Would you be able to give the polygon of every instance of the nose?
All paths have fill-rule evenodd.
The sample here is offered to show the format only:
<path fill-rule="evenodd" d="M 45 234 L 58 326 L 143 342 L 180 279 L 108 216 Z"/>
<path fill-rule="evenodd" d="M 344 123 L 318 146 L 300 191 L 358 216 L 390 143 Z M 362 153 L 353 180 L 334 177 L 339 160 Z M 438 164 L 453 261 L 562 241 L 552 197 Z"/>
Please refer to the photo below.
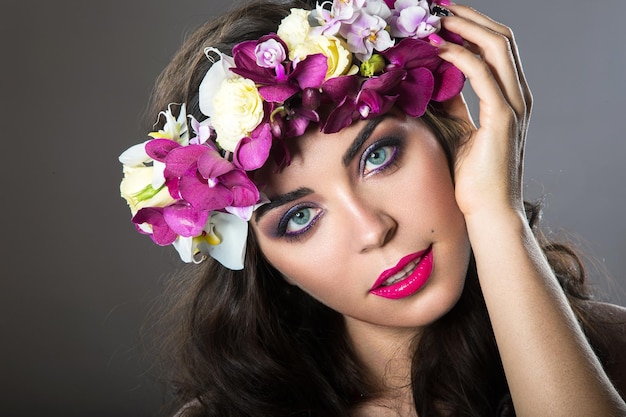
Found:
<path fill-rule="evenodd" d="M 346 197 L 344 201 L 347 214 L 350 219 L 351 233 L 352 237 L 351 241 L 357 253 L 364 253 L 384 246 L 393 236 L 397 228 L 397 224 L 393 217 L 384 209 L 382 202 L 379 200 L 364 198 L 353 194 Z"/>

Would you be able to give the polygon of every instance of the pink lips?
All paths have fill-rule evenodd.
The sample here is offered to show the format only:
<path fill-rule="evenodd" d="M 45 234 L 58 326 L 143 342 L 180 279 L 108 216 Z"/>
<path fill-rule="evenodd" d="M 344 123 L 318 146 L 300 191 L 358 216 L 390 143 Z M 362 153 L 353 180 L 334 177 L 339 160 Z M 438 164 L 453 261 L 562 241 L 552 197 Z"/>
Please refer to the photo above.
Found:
<path fill-rule="evenodd" d="M 419 290 L 426 282 L 432 273 L 433 263 L 433 259 L 432 246 L 427 249 L 416 253 L 410 254 L 402 258 L 395 267 L 389 269 L 382 272 L 370 291 L 370 293 L 386 298 L 393 299 L 399 299 L 410 296 Z M 413 270 L 396 282 L 390 285 L 384 286 L 382 284 L 389 279 L 400 272 L 412 263 L 417 262 Z"/>

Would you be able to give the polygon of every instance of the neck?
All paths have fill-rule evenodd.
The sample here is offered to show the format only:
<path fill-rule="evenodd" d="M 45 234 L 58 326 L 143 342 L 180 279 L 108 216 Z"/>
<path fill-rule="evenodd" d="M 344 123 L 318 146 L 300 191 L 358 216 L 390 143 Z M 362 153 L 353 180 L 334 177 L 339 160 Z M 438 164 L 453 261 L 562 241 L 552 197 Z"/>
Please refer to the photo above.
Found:
<path fill-rule="evenodd" d="M 411 366 L 415 343 L 419 337 L 419 330 L 412 328 L 390 328 L 366 323 L 346 317 L 345 319 L 347 331 L 354 350 L 361 363 L 366 367 L 366 375 L 376 389 L 374 404 L 398 412 L 404 416 L 415 415 L 411 386 Z"/>

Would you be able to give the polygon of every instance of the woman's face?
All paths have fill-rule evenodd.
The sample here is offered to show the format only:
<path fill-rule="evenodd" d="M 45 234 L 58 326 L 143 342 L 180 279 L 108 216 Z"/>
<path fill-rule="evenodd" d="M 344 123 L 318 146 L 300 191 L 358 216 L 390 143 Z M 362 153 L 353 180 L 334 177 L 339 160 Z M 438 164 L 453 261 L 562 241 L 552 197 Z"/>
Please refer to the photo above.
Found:
<path fill-rule="evenodd" d="M 261 170 L 255 179 L 272 202 L 257 209 L 251 223 L 262 251 L 270 263 L 290 282 L 350 320 L 388 327 L 416 327 L 428 324 L 445 314 L 456 302 L 461 294 L 468 265 L 470 249 L 463 217 L 455 201 L 453 185 L 445 155 L 434 135 L 421 121 L 397 114 L 389 114 L 380 119 L 358 122 L 335 134 L 324 134 L 314 129 L 297 139 L 288 140 L 292 159 L 291 164 L 278 173 L 272 167 Z"/>

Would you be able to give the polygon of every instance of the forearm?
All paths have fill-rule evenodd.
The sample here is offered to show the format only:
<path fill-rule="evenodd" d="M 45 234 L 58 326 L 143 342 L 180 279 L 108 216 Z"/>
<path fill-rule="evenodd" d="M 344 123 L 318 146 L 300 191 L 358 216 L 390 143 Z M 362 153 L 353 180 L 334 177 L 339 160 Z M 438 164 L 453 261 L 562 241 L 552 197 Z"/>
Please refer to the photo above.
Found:
<path fill-rule="evenodd" d="M 624 404 L 606 376 L 579 326 L 563 292 L 521 212 L 511 210 L 504 213 L 476 213 L 466 219 L 469 234 L 476 259 L 479 279 L 518 416 L 616 416 L 626 415 Z"/>

